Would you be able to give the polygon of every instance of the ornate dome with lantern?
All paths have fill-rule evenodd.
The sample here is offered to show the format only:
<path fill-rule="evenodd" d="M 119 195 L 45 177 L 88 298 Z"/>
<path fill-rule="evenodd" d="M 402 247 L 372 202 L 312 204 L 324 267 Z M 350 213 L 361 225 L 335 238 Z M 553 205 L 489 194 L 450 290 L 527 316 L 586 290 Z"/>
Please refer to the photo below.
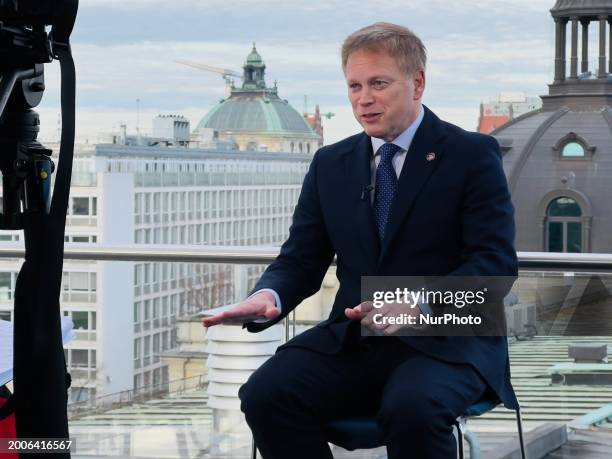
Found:
<path fill-rule="evenodd" d="M 254 45 L 247 57 L 243 69 L 243 82 L 241 87 L 236 87 L 232 84 L 230 96 L 221 101 L 207 113 L 197 126 L 196 131 L 200 129 L 211 129 L 218 132 L 219 138 L 234 141 L 242 151 L 256 151 L 314 153 L 318 147 L 320 138 L 307 123 L 304 118 L 286 101 L 279 97 L 276 82 L 273 87 L 266 87 L 264 61 Z"/>
<path fill-rule="evenodd" d="M 606 45 L 611 38 L 612 0 L 558 0 L 550 11 L 555 23 L 555 75 L 547 95 L 541 96 L 543 103 L 541 109 L 524 114 L 492 132 L 502 147 L 504 166 L 515 206 L 517 228 L 516 249 L 524 251 L 578 252 L 611 252 L 612 245 L 612 55 L 606 55 Z M 598 56 L 594 63 L 589 60 L 589 37 L 593 32 L 598 35 L 597 48 Z M 566 47 L 569 40 L 570 53 L 566 57 Z"/>

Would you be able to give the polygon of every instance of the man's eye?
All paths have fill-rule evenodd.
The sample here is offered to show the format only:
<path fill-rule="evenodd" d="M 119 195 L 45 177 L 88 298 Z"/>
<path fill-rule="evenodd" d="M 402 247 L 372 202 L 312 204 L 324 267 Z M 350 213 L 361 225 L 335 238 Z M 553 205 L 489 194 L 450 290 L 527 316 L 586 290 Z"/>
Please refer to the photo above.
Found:
<path fill-rule="evenodd" d="M 360 85 L 356 83 L 352 83 L 348 85 L 351 90 L 358 90 L 360 87 Z"/>
<path fill-rule="evenodd" d="M 381 80 L 376 80 L 372 82 L 371 86 L 375 89 L 383 89 L 387 87 L 389 83 L 387 81 Z"/>

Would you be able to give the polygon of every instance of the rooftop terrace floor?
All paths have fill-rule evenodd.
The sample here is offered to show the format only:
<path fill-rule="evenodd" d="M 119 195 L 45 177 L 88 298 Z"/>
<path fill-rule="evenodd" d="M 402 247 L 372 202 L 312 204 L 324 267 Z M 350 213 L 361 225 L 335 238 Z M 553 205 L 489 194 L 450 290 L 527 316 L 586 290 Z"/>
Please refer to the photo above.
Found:
<path fill-rule="evenodd" d="M 223 437 L 223 451 L 214 448 L 212 411 L 207 405 L 206 389 L 200 389 L 147 402 L 134 404 L 103 413 L 91 415 L 72 420 L 70 424 L 71 436 L 75 438 L 77 447 L 74 458 L 100 458 L 117 457 L 169 459 L 174 458 L 248 458 L 250 450 L 250 436 L 246 433 Z M 514 342 L 509 345 L 513 386 L 522 405 L 525 431 L 530 431 L 547 423 L 567 423 L 612 402 L 612 386 L 552 385 L 547 371 L 553 364 L 572 361 L 567 355 L 568 344 L 578 341 L 612 344 L 612 337 L 604 336 L 593 337 L 537 336 L 532 339 Z M 546 459 L 600 459 L 612 457 L 612 422 L 604 422 L 587 430 L 576 431 L 569 429 L 569 441 L 559 449 L 546 455 Z M 517 438 L 514 412 L 501 407 L 468 422 L 469 429 L 476 432 L 481 442 L 483 458 L 494 457 L 501 445 Z M 334 448 L 334 458 L 378 459 L 386 456 L 384 448 L 352 452 Z"/>

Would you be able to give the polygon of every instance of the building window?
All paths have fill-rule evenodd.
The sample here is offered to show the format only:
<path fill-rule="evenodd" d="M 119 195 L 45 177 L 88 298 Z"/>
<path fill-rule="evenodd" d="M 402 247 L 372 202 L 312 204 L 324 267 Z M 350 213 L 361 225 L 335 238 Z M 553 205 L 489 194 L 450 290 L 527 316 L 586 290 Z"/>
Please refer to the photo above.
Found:
<path fill-rule="evenodd" d="M 74 197 L 73 200 L 73 215 L 82 216 L 89 216 L 89 197 Z"/>
<path fill-rule="evenodd" d="M 12 280 L 12 276 L 11 272 L 2 272 L 0 275 L 0 301 L 8 301 L 12 299 L 13 285 Z"/>
<path fill-rule="evenodd" d="M 135 360 L 140 358 L 141 354 L 141 340 L 140 338 L 136 338 L 134 341 L 134 358 Z"/>
<path fill-rule="evenodd" d="M 576 142 L 569 142 L 562 148 L 561 157 L 585 157 L 585 151 L 582 145 Z"/>
<path fill-rule="evenodd" d="M 85 330 L 89 329 L 88 312 L 86 311 L 72 311 L 72 318 L 74 325 L 74 329 L 81 329 Z"/>
<path fill-rule="evenodd" d="M 71 365 L 73 367 L 88 367 L 88 351 L 80 349 L 73 349 L 71 352 L 72 356 Z"/>
<path fill-rule="evenodd" d="M 70 301 L 79 302 L 82 301 L 96 301 L 96 273 L 78 272 L 63 272 L 63 301 Z"/>
<path fill-rule="evenodd" d="M 559 160 L 581 160 L 579 161 L 587 160 L 591 160 L 596 150 L 596 146 L 592 145 L 588 140 L 588 139 L 574 132 L 570 132 L 558 140 L 552 148 L 554 153 Z"/>
<path fill-rule="evenodd" d="M 582 211 L 579 205 L 574 199 L 567 197 L 560 197 L 553 200 L 548 206 L 546 214 L 547 216 L 547 248 L 549 252 L 564 252 L 579 253 L 583 251 L 582 242 Z"/>

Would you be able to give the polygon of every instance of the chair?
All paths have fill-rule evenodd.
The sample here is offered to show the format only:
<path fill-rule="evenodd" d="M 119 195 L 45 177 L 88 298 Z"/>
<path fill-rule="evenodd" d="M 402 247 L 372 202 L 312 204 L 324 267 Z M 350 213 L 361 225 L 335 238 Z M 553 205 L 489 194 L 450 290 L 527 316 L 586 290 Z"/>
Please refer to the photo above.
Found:
<path fill-rule="evenodd" d="M 363 416 L 333 420 L 326 425 L 326 435 L 329 442 L 348 450 L 377 448 L 384 445 L 381 434 L 378 429 L 375 418 Z M 501 402 L 496 399 L 485 399 L 469 407 L 464 414 L 455 421 L 457 435 L 459 459 L 464 459 L 463 439 L 465 439 L 470 447 L 470 459 L 480 459 L 480 444 L 476 435 L 467 429 L 467 419 L 482 415 L 498 406 Z M 526 459 L 526 454 L 520 406 L 515 412 L 521 453 L 521 458 Z M 289 315 L 285 320 L 286 341 L 289 341 Z M 252 445 L 252 459 L 257 459 L 257 448 L 253 438 Z M 293 335 L 295 337 L 296 318 L 295 320 L 295 309 L 292 313 Z"/>
<path fill-rule="evenodd" d="M 382 436 L 378 428 L 374 417 L 354 417 L 329 421 L 326 427 L 326 435 L 329 442 L 351 451 L 357 449 L 369 449 L 383 446 Z M 470 459 L 480 459 L 480 444 L 476 435 L 467 430 L 467 419 L 484 414 L 499 405 L 498 400 L 484 400 L 469 407 L 467 411 L 455 421 L 457 432 L 459 459 L 464 459 L 463 438 L 467 441 L 470 447 Z M 521 413 L 520 408 L 515 411 L 522 459 L 526 459 L 526 455 Z M 257 459 L 257 449 L 253 440 L 252 451 L 252 458 Z"/>
<path fill-rule="evenodd" d="M 327 436 L 330 442 L 348 450 L 376 448 L 383 445 L 382 436 L 378 429 L 375 418 L 371 417 L 362 417 L 360 418 L 350 418 L 330 421 L 326 427 Z M 499 405 L 498 400 L 484 400 L 469 407 L 464 414 L 456 420 L 455 425 L 457 432 L 459 459 L 464 459 L 463 439 L 465 438 L 470 447 L 470 459 L 480 459 L 480 446 L 477 436 L 473 433 L 467 430 L 467 419 L 484 414 Z M 526 459 L 521 412 L 520 408 L 515 411 L 522 459 Z"/>
<path fill-rule="evenodd" d="M 464 414 L 457 419 L 455 423 L 457 431 L 457 435 L 459 459 L 464 459 L 463 440 L 464 436 L 470 448 L 470 459 L 480 459 L 480 444 L 476 435 L 467 429 L 467 419 L 482 415 L 499 405 L 500 401 L 484 400 L 469 407 Z M 521 455 L 521 459 L 526 459 L 526 453 L 521 412 L 520 407 L 515 410 L 517 426 Z"/>

